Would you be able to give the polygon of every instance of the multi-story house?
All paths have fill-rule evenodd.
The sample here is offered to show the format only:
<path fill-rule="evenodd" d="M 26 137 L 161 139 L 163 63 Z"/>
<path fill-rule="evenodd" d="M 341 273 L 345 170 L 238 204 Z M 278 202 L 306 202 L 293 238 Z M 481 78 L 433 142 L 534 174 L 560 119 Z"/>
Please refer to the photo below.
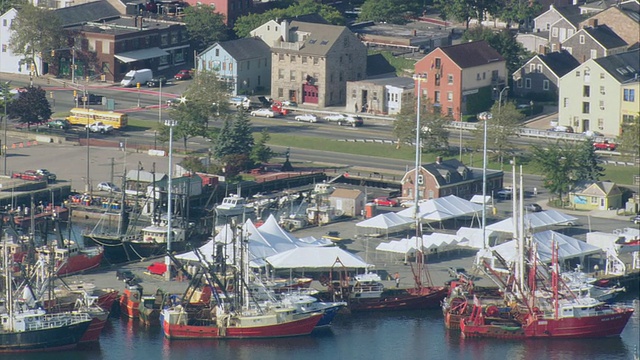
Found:
<path fill-rule="evenodd" d="M 100 22 L 87 21 L 77 25 L 65 27 L 69 33 L 74 34 L 72 46 L 76 49 L 76 65 L 78 64 L 77 53 L 81 52 L 88 58 L 86 64 L 86 73 L 81 75 L 91 76 L 99 74 L 107 81 L 120 81 L 129 70 L 147 68 L 157 71 L 185 65 L 191 63 L 191 57 L 190 42 L 185 25 L 179 22 L 163 21 L 134 16 L 105 19 Z M 68 53 L 59 54 L 56 60 L 61 73 L 68 69 L 72 60 Z M 59 10 L 70 10 L 77 7 L 71 7 Z"/>
<path fill-rule="evenodd" d="M 550 100 L 557 101 L 558 95 L 558 84 L 560 78 L 577 67 L 580 63 L 570 54 L 564 51 L 550 53 L 543 55 L 536 55 L 529 60 L 512 75 L 515 85 L 511 90 L 517 96 L 527 96 L 541 100 Z"/>
<path fill-rule="evenodd" d="M 269 88 L 271 84 L 271 51 L 265 42 L 258 38 L 244 38 L 225 42 L 215 43 L 197 56 L 197 69 L 217 71 L 219 78 L 227 83 L 233 95 L 260 93 Z"/>
<path fill-rule="evenodd" d="M 623 122 L 638 113 L 638 94 L 640 90 L 638 76 L 640 69 L 640 49 L 595 59 L 588 60 L 561 78 L 559 86 L 559 125 L 572 126 L 578 133 L 590 130 L 598 131 L 610 136 L 617 136 L 621 133 Z"/>
<path fill-rule="evenodd" d="M 403 105 L 414 96 L 414 79 L 406 77 L 386 77 L 379 78 L 347 82 L 347 92 L 346 107 L 347 111 L 360 112 L 367 112 L 373 114 L 395 115 L 399 113 Z"/>
<path fill-rule="evenodd" d="M 582 63 L 589 59 L 594 59 L 600 57 L 608 56 L 626 51 L 628 46 L 626 42 L 605 25 L 598 26 L 596 19 L 592 19 L 587 27 L 581 29 L 572 36 L 566 39 L 562 44 L 562 48 L 571 54 L 577 60 Z"/>
<path fill-rule="evenodd" d="M 563 41 L 570 37 L 578 31 L 578 25 L 583 18 L 577 5 L 558 7 L 550 5 L 549 9 L 534 19 L 534 32 L 549 32 L 548 45 L 552 53 L 558 51 Z"/>
<path fill-rule="evenodd" d="M 470 199 L 473 195 L 482 194 L 483 190 L 483 178 L 482 169 L 473 169 L 468 167 L 457 159 L 442 160 L 439 156 L 434 163 L 421 165 L 418 170 L 419 171 L 417 179 L 418 184 L 418 199 L 432 199 L 452 195 L 467 199 Z M 416 169 L 414 168 L 407 171 L 401 180 L 402 188 L 402 199 L 411 200 L 415 199 L 415 193 Z M 495 191 L 502 189 L 503 185 L 503 171 L 487 170 L 487 194 L 491 194 Z"/>
<path fill-rule="evenodd" d="M 636 0 L 620 3 L 605 10 L 595 14 L 580 23 L 580 28 L 591 25 L 594 19 L 599 24 L 607 25 L 610 28 L 631 47 L 640 45 L 640 16 L 638 15 L 640 11 L 640 3 Z"/>
<path fill-rule="evenodd" d="M 367 49 L 352 32 L 343 26 L 338 26 L 322 24 L 283 20 L 278 27 L 280 34 L 270 45 L 266 36 L 262 37 L 271 48 L 272 56 L 271 94 L 272 98 L 280 100 L 284 99 L 321 107 L 345 105 L 346 99 L 346 81 L 365 79 L 366 75 Z"/>
<path fill-rule="evenodd" d="M 43 72 L 42 66 L 43 64 L 40 56 L 36 55 L 31 64 L 24 60 L 23 56 L 13 53 L 10 49 L 10 40 L 12 32 L 10 29 L 12 21 L 14 20 L 18 12 L 16 9 L 12 8 L 0 16 L 0 72 L 5 73 L 28 75 L 31 73 L 33 63 L 33 70 L 39 73 Z"/>
<path fill-rule="evenodd" d="M 429 99 L 434 106 L 440 106 L 442 113 L 450 116 L 459 121 L 462 115 L 469 113 L 475 113 L 486 110 L 487 104 L 492 98 L 496 98 L 505 84 L 507 73 L 506 62 L 502 56 L 486 42 L 482 40 L 473 42 L 467 42 L 456 45 L 437 48 L 415 64 L 416 84 L 416 93 Z"/>

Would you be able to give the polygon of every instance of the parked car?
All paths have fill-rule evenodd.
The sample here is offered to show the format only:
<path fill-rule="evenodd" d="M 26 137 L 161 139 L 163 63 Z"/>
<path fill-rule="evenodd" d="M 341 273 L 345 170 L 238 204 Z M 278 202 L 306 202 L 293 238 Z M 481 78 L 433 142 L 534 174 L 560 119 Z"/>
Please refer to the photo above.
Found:
<path fill-rule="evenodd" d="M 333 122 L 339 125 L 349 125 L 354 127 L 363 125 L 363 119 L 359 116 L 344 114 L 339 113 L 335 113 L 329 115 L 324 118 L 327 122 Z"/>
<path fill-rule="evenodd" d="M 512 189 L 510 188 L 507 188 L 500 190 L 496 193 L 496 197 L 499 199 L 506 200 L 510 200 L 512 197 Z"/>
<path fill-rule="evenodd" d="M 605 141 L 598 142 L 594 142 L 593 145 L 596 150 L 607 150 L 611 151 L 615 150 L 617 146 L 615 143 L 611 143 L 607 140 L 603 140 Z"/>
<path fill-rule="evenodd" d="M 295 120 L 301 122 L 299 121 L 303 121 L 313 123 L 317 122 L 317 118 L 315 115 L 311 114 L 301 114 L 303 115 L 299 115 L 295 116 Z"/>
<path fill-rule="evenodd" d="M 630 222 L 631 221 L 635 224 L 640 224 L 640 215 L 636 215 L 636 216 L 630 218 Z"/>
<path fill-rule="evenodd" d="M 99 191 L 118 192 L 119 192 L 122 190 L 112 183 L 108 182 L 102 182 L 97 185 L 96 189 Z"/>
<path fill-rule="evenodd" d="M 374 199 L 374 203 L 380 206 L 395 207 L 399 205 L 398 200 L 387 197 L 378 197 Z"/>
<path fill-rule="evenodd" d="M 547 131 L 558 132 L 573 133 L 574 131 L 572 127 L 570 126 L 556 126 L 551 128 Z"/>
<path fill-rule="evenodd" d="M 47 123 L 47 127 L 52 128 L 61 129 L 65 130 L 70 128 L 71 125 L 69 121 L 65 119 L 55 119 L 53 120 L 52 120 Z"/>
<path fill-rule="evenodd" d="M 584 132 L 583 131 L 583 135 L 590 138 L 595 137 L 600 137 L 604 136 L 604 134 L 600 132 L 596 131 L 588 130 Z"/>
<path fill-rule="evenodd" d="M 535 203 L 531 203 L 529 204 L 525 204 L 524 206 L 524 210 L 530 212 L 540 212 L 543 210 L 541 206 Z"/>
<path fill-rule="evenodd" d="M 42 176 L 47 179 L 48 182 L 51 183 L 55 182 L 57 179 L 57 175 L 53 173 L 52 173 L 46 169 L 38 169 L 37 168 L 36 173 Z"/>
<path fill-rule="evenodd" d="M 97 133 L 105 134 L 110 132 L 114 130 L 114 127 L 111 125 L 107 125 L 99 121 L 85 126 L 88 128 L 90 132 Z"/>
<path fill-rule="evenodd" d="M 181 70 L 174 76 L 175 80 L 187 80 L 192 78 L 191 71 L 189 70 L 183 69 L 185 70 Z"/>
<path fill-rule="evenodd" d="M 294 101 L 290 100 L 281 101 L 283 106 L 293 107 L 297 107 L 299 105 Z"/>
<path fill-rule="evenodd" d="M 273 110 L 266 108 L 262 108 L 260 109 L 259 109 L 251 111 L 251 116 L 256 116 L 263 117 L 272 118 L 276 116 L 276 114 Z"/>
<path fill-rule="evenodd" d="M 164 85 L 167 83 L 167 80 L 165 76 L 160 75 L 160 76 L 153 77 L 153 78 L 148 81 L 147 82 L 147 86 L 150 87 L 159 87 L 161 84 Z"/>

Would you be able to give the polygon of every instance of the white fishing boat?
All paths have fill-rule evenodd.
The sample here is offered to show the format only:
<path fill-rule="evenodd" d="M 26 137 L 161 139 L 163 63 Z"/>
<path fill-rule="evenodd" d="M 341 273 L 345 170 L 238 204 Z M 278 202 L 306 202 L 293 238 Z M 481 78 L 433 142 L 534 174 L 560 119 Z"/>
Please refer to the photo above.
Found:
<path fill-rule="evenodd" d="M 246 203 L 246 199 L 237 195 L 230 195 L 232 196 L 225 197 L 220 204 L 216 206 L 216 210 L 218 215 L 227 216 L 233 216 L 251 213 L 255 211 L 254 207 Z"/>

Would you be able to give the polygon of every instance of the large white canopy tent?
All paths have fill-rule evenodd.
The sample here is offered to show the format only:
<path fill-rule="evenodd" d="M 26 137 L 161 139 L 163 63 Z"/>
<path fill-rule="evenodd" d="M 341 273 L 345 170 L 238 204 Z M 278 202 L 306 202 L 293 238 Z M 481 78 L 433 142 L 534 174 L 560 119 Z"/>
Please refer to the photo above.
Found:
<path fill-rule="evenodd" d="M 301 247 L 317 247 L 333 245 L 330 240 L 323 239 L 307 238 L 301 240 L 293 236 L 279 226 L 274 216 L 270 216 L 261 227 L 256 227 L 251 220 L 247 220 L 242 227 L 242 234 L 247 240 L 250 266 L 255 267 L 261 267 L 265 265 L 264 259 L 272 255 L 282 252 Z M 230 226 L 226 225 L 222 229 L 214 238 L 199 248 L 200 252 L 206 261 L 212 262 L 214 257 L 214 248 L 218 245 L 223 245 L 225 254 L 227 254 L 227 263 L 234 263 L 233 254 L 239 251 L 234 252 L 234 234 Z M 196 254 L 193 252 L 177 255 L 178 259 L 190 261 L 198 261 Z"/>
<path fill-rule="evenodd" d="M 482 210 L 482 205 L 471 202 L 453 195 L 444 197 L 429 200 L 418 203 L 418 214 L 421 219 L 430 222 L 441 222 L 445 220 L 466 216 L 471 216 L 479 221 L 479 214 Z M 411 207 L 397 213 L 398 215 L 409 218 L 415 218 L 415 207 Z"/>
<path fill-rule="evenodd" d="M 553 210 L 547 210 L 542 212 L 532 213 L 528 213 L 524 215 L 524 224 L 525 228 L 534 232 L 544 230 L 551 226 L 560 225 L 571 223 L 575 223 L 578 219 L 575 217 Z M 486 229 L 488 230 L 505 233 L 514 233 L 514 226 L 513 217 L 512 217 L 487 226 Z"/>
<path fill-rule="evenodd" d="M 311 269 L 315 270 L 322 269 L 331 269 L 338 259 L 346 268 L 354 268 L 359 269 L 372 267 L 373 265 L 367 263 L 358 256 L 352 253 L 335 246 L 331 247 L 301 247 L 293 249 L 270 256 L 265 259 L 268 264 L 275 269 Z"/>
<path fill-rule="evenodd" d="M 445 251 L 457 248 L 459 241 L 458 237 L 456 235 L 437 233 L 423 235 L 421 240 L 419 237 L 414 237 L 391 241 L 389 242 L 382 242 L 375 248 L 378 251 L 403 254 L 406 262 L 408 255 L 415 253 L 417 251 L 421 251 L 424 253 L 431 251 Z"/>
<path fill-rule="evenodd" d="M 362 235 L 377 235 L 384 234 L 388 235 L 390 233 L 412 228 L 411 225 L 416 221 L 411 218 L 401 216 L 393 212 L 387 212 L 389 213 L 384 213 L 358 223 L 356 225 L 358 232 L 363 231 Z"/>
<path fill-rule="evenodd" d="M 559 260 L 575 258 L 579 258 L 582 264 L 585 256 L 602 253 L 602 249 L 598 247 L 585 242 L 557 232 L 551 230 L 547 230 L 533 234 L 533 242 L 535 243 L 539 260 L 545 263 L 550 263 L 552 259 L 552 248 L 554 241 L 558 247 L 558 256 Z M 511 240 L 511 241 L 486 249 L 479 250 L 476 256 L 476 263 L 481 263 L 483 259 L 490 261 L 492 267 L 495 268 L 495 260 L 494 251 L 508 263 L 516 262 L 518 254 L 516 248 L 517 240 Z"/>

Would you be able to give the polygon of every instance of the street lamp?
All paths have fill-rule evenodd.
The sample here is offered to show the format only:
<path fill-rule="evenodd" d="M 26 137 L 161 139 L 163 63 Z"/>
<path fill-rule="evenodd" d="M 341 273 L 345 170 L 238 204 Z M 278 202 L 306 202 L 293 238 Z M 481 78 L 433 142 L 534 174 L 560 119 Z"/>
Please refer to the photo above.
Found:
<path fill-rule="evenodd" d="M 499 116 L 501 112 L 502 96 L 503 92 L 508 89 L 509 89 L 509 86 L 506 86 L 500 91 L 499 96 L 498 110 L 498 114 Z M 493 89 L 497 91 L 497 88 L 495 88 Z"/>
<path fill-rule="evenodd" d="M 170 120 L 165 120 L 164 125 L 169 127 L 169 160 L 168 183 L 168 188 L 167 213 L 168 218 L 167 223 L 167 254 L 171 253 L 172 222 L 172 154 L 173 128 L 177 125 L 177 121 L 169 119 Z M 171 260 L 169 256 L 165 256 L 166 272 L 166 278 L 169 282 L 171 279 Z"/>
<path fill-rule="evenodd" d="M 486 237 L 486 188 L 487 176 L 486 178 L 487 166 L 487 128 L 488 120 L 492 118 L 491 114 L 486 112 L 482 112 L 478 117 L 482 120 L 484 120 L 483 143 L 483 183 L 482 194 L 483 198 L 482 217 L 482 221 L 483 247 L 486 248 L 488 247 L 488 243 Z"/>
<path fill-rule="evenodd" d="M 7 105 L 8 99 L 10 95 L 9 87 L 11 80 L 3 83 L 2 90 L 4 106 L 4 115 L 3 119 L 4 129 L 4 138 L 3 143 L 4 149 L 2 149 L 4 164 L 4 175 L 7 175 L 7 152 L 8 148 L 7 143 L 7 125 L 8 127 L 7 118 Z"/>

